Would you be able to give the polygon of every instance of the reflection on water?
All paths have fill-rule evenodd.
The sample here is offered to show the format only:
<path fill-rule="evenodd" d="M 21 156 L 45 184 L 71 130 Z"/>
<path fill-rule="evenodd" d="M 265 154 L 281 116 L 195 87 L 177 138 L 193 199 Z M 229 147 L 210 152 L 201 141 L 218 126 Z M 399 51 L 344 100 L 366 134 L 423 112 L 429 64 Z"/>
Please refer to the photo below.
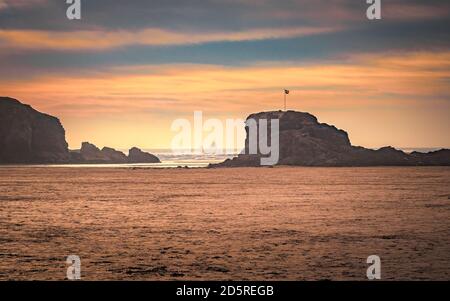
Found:
<path fill-rule="evenodd" d="M 50 168 L 41 166 L 31 167 L 0 167 L 0 279 L 64 279 L 66 274 L 65 258 L 72 254 L 81 256 L 82 276 L 84 280 L 103 279 L 151 280 L 174 279 L 245 280 L 366 279 L 366 258 L 373 254 L 381 256 L 383 279 L 450 279 L 450 168 L 394 168 L 250 168 L 220 169 L 76 168 L 70 167 Z"/>
<path fill-rule="evenodd" d="M 65 167 L 78 168 L 82 167 L 91 168 L 164 168 L 190 167 L 188 168 L 201 168 L 206 167 L 211 163 L 217 163 L 222 162 L 227 159 L 235 156 L 238 154 L 194 154 L 188 153 L 178 154 L 167 151 L 163 152 L 162 151 L 155 153 L 161 161 L 161 163 L 151 163 L 129 164 L 62 164 L 40 165 L 26 165 L 26 167 Z M 20 167 L 20 165 L 0 165 L 0 168 L 5 167 Z"/>

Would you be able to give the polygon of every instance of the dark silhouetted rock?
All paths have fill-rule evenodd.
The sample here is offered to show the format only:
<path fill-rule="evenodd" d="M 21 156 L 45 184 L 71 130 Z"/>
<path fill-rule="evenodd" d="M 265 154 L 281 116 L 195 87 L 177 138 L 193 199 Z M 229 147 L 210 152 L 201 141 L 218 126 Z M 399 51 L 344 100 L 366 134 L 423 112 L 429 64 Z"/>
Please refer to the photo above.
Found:
<path fill-rule="evenodd" d="M 109 147 L 105 147 L 101 150 L 94 145 L 88 142 L 83 142 L 80 150 L 68 150 L 68 145 L 65 139 L 65 131 L 58 119 L 52 116 L 38 112 L 28 105 L 21 104 L 18 100 L 6 97 L 0 97 L 0 164 L 29 163 L 41 164 L 46 163 L 68 163 L 89 164 L 93 163 L 110 164 L 114 163 L 116 164 L 132 162 L 133 163 L 160 163 L 159 159 L 155 156 L 151 154 L 143 152 L 137 148 L 130 149 L 130 158 L 121 152 Z"/>
<path fill-rule="evenodd" d="M 101 152 L 109 161 L 116 163 L 127 163 L 128 158 L 127 157 L 125 154 L 112 148 L 106 147 L 104 147 Z"/>
<path fill-rule="evenodd" d="M 83 142 L 80 150 L 78 151 L 71 152 L 72 159 L 73 163 L 86 163 L 109 164 L 116 164 L 127 163 L 127 156 L 123 153 L 114 149 L 109 147 L 105 147 L 101 150 L 96 146 L 88 142 Z"/>
<path fill-rule="evenodd" d="M 139 148 L 134 147 L 129 150 L 128 161 L 130 163 L 160 163 L 160 162 L 159 158 L 149 153 L 141 151 Z"/>
<path fill-rule="evenodd" d="M 70 159 L 70 163 L 85 163 L 82 156 L 80 152 L 80 150 L 69 150 Z"/>
<path fill-rule="evenodd" d="M 346 132 L 330 125 L 318 122 L 316 117 L 308 113 L 289 111 L 274 111 L 251 114 L 246 120 L 253 119 L 259 124 L 259 120 L 266 119 L 269 125 L 271 119 L 278 119 L 280 128 L 279 137 L 279 158 L 278 165 L 319 166 L 409 166 L 432 165 L 450 165 L 450 150 L 442 150 L 425 154 L 421 153 L 416 153 L 409 154 L 391 147 L 385 147 L 375 150 L 352 146 Z M 260 153 L 254 154 L 249 154 L 249 128 L 246 127 L 247 135 L 244 151 L 236 157 L 217 164 L 211 164 L 210 167 L 262 166 L 259 159 L 263 157 Z M 270 125 L 267 132 L 270 133 Z"/>
<path fill-rule="evenodd" d="M 160 159 L 151 154 L 144 152 L 137 148 L 131 148 L 128 157 L 123 153 L 114 149 L 109 147 L 105 147 L 101 150 L 96 146 L 88 142 L 83 142 L 80 150 L 71 151 L 71 162 L 81 164 L 113 164 L 136 163 L 160 163 Z"/>
<path fill-rule="evenodd" d="M 420 166 L 421 165 L 450 165 L 450 150 L 448 149 L 442 149 L 440 150 L 427 153 L 415 152 L 411 153 L 411 156 L 417 160 Z"/>
<path fill-rule="evenodd" d="M 22 104 L 18 100 L 6 97 L 0 97 L 0 163 L 4 164 L 21 163 L 67 163 L 70 157 L 68 149 L 68 145 L 65 139 L 65 131 L 58 119 L 52 116 L 38 112 L 30 106 Z"/>
<path fill-rule="evenodd" d="M 86 162 L 99 163 L 103 163 L 107 161 L 107 159 L 97 146 L 88 142 L 83 142 L 80 151 L 81 159 Z"/>

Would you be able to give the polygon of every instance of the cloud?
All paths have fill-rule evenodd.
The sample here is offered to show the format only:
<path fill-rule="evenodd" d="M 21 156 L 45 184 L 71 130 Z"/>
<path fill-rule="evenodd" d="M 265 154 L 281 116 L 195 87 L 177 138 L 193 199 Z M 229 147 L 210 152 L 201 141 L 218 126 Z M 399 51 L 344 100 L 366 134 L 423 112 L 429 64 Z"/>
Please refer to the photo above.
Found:
<path fill-rule="evenodd" d="M 383 17 L 388 20 L 395 20 L 399 21 L 410 20 L 416 20 L 439 19 L 448 18 L 450 15 L 450 4 L 448 3 L 438 2 L 433 4 L 428 1 L 425 3 L 416 3 L 412 2 L 408 4 L 409 3 L 395 2 L 391 3 L 387 2 L 383 7 Z"/>
<path fill-rule="evenodd" d="M 3 9 L 12 9 L 10 8 L 19 9 L 28 8 L 33 6 L 42 5 L 47 3 L 47 0 L 0 0 L 0 10 Z"/>
<path fill-rule="evenodd" d="M 215 31 L 235 31 L 262 28 L 278 28 L 308 26 L 329 27 L 363 24 L 367 22 L 365 15 L 367 7 L 366 1 L 344 0 L 235 0 L 124 0 L 113 1 L 107 0 L 82 1 L 83 18 L 81 22 L 70 22 L 65 15 L 67 4 L 61 0 L 0 0 L 3 5 L 4 9 L 0 11 L 0 28 L 54 31 L 78 31 L 83 30 L 126 31 L 143 30 L 147 28 L 155 28 L 172 31 L 179 31 L 183 30 L 201 32 L 210 30 Z M 382 2 L 382 10 L 385 21 L 398 22 L 427 19 L 448 18 L 450 14 L 448 1 L 444 0 L 391 0 Z"/>
<path fill-rule="evenodd" d="M 389 94 L 413 102 L 434 97 L 449 101 L 448 79 L 450 75 L 450 52 L 435 53 L 421 52 L 407 54 L 401 53 L 383 53 L 376 55 L 360 54 L 340 63 L 319 62 L 306 65 L 291 63 L 262 63 L 251 66 L 231 67 L 208 65 L 187 64 L 114 67 L 89 74 L 64 74 L 43 76 L 32 81 L 22 80 L 0 84 L 1 92 L 11 95 L 22 95 L 24 99 L 41 99 L 41 104 L 50 107 L 61 104 L 60 109 L 66 109 L 75 114 L 79 111 L 89 112 L 94 104 L 101 110 L 106 103 L 111 107 L 117 107 L 124 111 L 136 112 L 145 108 L 150 109 L 165 105 L 167 110 L 193 110 L 196 106 L 221 111 L 224 107 L 231 111 L 249 110 L 254 106 L 275 105 L 279 92 L 286 86 L 305 97 L 304 104 L 321 106 L 321 102 L 314 104 L 314 100 L 328 101 L 333 100 L 337 107 L 347 104 L 355 104 L 360 101 L 365 104 L 374 97 L 390 101 L 384 94 Z M 94 109 L 93 114 L 101 113 Z"/>
<path fill-rule="evenodd" d="M 335 28 L 305 27 L 298 27 L 296 28 L 262 28 L 251 30 L 232 32 L 213 32 L 209 33 L 185 32 L 178 32 L 158 29 L 156 28 L 146 29 L 135 32 L 129 31 L 116 31 L 112 32 L 94 31 L 59 32 L 49 31 L 21 30 L 0 30 L 1 48 L 28 49 L 76 50 L 102 50 L 119 47 L 136 45 L 161 46 L 191 44 L 198 44 L 214 42 L 231 41 L 240 41 L 274 39 L 299 37 L 333 32 L 339 29 Z"/>
<path fill-rule="evenodd" d="M 31 35 L 41 48 L 33 48 L 26 41 L 32 44 L 27 31 L 19 31 L 19 35 L 7 37 L 30 48 L 8 47 L 7 42 L 0 47 L 0 63 L 3 71 L 0 75 L 0 81 L 10 81 L 16 79 L 31 78 L 47 74 L 58 74 L 89 73 L 117 66 L 138 66 L 152 64 L 204 64 L 234 66 L 245 66 L 267 61 L 290 62 L 297 64 L 307 64 L 319 61 L 332 63 L 352 56 L 356 53 L 374 54 L 392 52 L 441 52 L 450 50 L 450 41 L 448 27 L 450 23 L 444 20 L 421 22 L 410 22 L 399 24 L 370 22 L 364 26 L 336 29 L 321 28 L 321 33 L 314 34 L 308 32 L 309 28 L 287 28 L 286 32 L 269 29 L 241 32 L 211 32 L 205 35 L 194 32 L 181 34 L 175 31 L 173 35 L 159 39 L 149 33 L 147 37 L 143 31 L 126 31 L 122 36 L 117 31 L 103 37 L 99 34 L 87 31 L 85 35 L 70 35 L 63 32 L 51 37 L 45 36 L 46 32 L 37 31 L 38 35 Z M 287 36 L 296 34 L 304 36 L 299 37 L 256 39 L 274 36 Z M 191 43 L 179 45 L 161 45 L 165 43 L 183 43 Z M 226 39 L 235 41 L 221 41 L 213 42 L 214 39 Z M 154 45 L 131 44 L 129 43 L 151 43 Z"/>

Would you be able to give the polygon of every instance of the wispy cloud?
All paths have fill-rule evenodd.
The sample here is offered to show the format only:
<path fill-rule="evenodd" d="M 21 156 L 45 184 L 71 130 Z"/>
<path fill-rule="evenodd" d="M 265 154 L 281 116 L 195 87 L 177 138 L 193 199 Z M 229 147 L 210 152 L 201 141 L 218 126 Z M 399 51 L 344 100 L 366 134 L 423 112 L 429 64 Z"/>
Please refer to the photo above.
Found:
<path fill-rule="evenodd" d="M 226 103 L 230 98 L 243 99 L 250 93 L 259 97 L 264 95 L 268 105 L 272 104 L 279 90 L 286 86 L 297 88 L 301 94 L 318 93 L 304 100 L 312 102 L 316 99 L 325 97 L 330 93 L 334 95 L 352 95 L 348 101 L 364 100 L 364 95 L 383 93 L 411 96 L 417 100 L 435 95 L 445 95 L 450 98 L 450 92 L 447 81 L 450 76 L 450 52 L 433 53 L 429 52 L 411 53 L 385 53 L 369 55 L 365 54 L 355 55 L 339 63 L 319 62 L 307 64 L 267 62 L 245 67 L 227 67 L 215 65 L 177 64 L 128 67 L 113 67 L 88 74 L 57 74 L 28 80 L 0 83 L 0 88 L 8 94 L 27 94 L 25 98 L 37 98 L 33 94 L 41 95 L 50 101 L 45 106 L 51 106 L 59 102 L 68 103 L 68 99 L 78 104 L 84 100 L 88 100 L 87 104 L 104 103 L 125 105 L 124 110 L 146 106 L 150 108 L 166 103 L 175 105 L 173 109 L 190 110 L 197 105 L 204 107 L 217 108 L 217 103 Z M 239 104 L 238 110 L 254 107 L 255 103 L 246 101 Z M 254 97 L 255 102 L 261 102 Z M 129 99 L 136 102 L 129 103 Z M 88 105 L 85 110 L 90 110 Z"/>
<path fill-rule="evenodd" d="M 136 45 L 159 46 L 208 43 L 213 42 L 258 40 L 288 38 L 299 37 L 333 32 L 339 30 L 339 28 L 317 27 L 297 27 L 293 28 L 263 28 L 232 32 L 179 32 L 159 29 L 157 28 L 145 29 L 138 31 L 77 31 L 69 32 L 47 31 L 23 30 L 0 30 L 1 48 L 26 49 L 79 50 L 102 50 L 119 47 Z"/>
<path fill-rule="evenodd" d="M 410 20 L 419 20 L 436 19 L 445 18 L 450 16 L 450 3 L 435 3 L 434 5 L 430 5 L 430 3 L 404 3 L 406 2 L 401 3 L 395 2 L 391 3 L 387 2 L 383 7 L 383 16 L 388 20 L 395 20 L 399 21 Z"/>
<path fill-rule="evenodd" d="M 29 7 L 37 5 L 47 4 L 47 0 L 0 0 L 0 10 L 3 9 L 13 8 L 17 9 Z"/>

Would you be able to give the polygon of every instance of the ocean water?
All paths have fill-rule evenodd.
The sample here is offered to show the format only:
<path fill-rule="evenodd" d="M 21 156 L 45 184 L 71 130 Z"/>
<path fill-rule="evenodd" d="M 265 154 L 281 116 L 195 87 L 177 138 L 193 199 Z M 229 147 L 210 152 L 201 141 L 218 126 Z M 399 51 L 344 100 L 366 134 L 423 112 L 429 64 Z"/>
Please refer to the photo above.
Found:
<path fill-rule="evenodd" d="M 160 159 L 161 163 L 144 163 L 122 164 L 60 164 L 46 165 L 49 167 L 65 167 L 78 168 L 82 167 L 89 168 L 130 168 L 176 168 L 180 167 L 201 168 L 206 167 L 211 163 L 218 163 L 238 155 L 235 153 L 227 153 L 219 154 L 209 153 L 211 154 L 203 153 L 175 153 L 170 150 L 145 150 L 155 155 Z M 30 166 L 33 167 L 37 167 L 40 165 Z"/>
<path fill-rule="evenodd" d="M 66 256 L 75 254 L 81 258 L 81 278 L 87 280 L 366 280 L 367 256 L 377 254 L 381 259 L 381 277 L 385 280 L 450 280 L 450 167 L 309 168 L 293 167 L 214 169 L 167 169 L 137 168 L 128 166 L 98 167 L 2 166 L 0 170 L 0 280 L 61 280 L 66 278 Z"/>

